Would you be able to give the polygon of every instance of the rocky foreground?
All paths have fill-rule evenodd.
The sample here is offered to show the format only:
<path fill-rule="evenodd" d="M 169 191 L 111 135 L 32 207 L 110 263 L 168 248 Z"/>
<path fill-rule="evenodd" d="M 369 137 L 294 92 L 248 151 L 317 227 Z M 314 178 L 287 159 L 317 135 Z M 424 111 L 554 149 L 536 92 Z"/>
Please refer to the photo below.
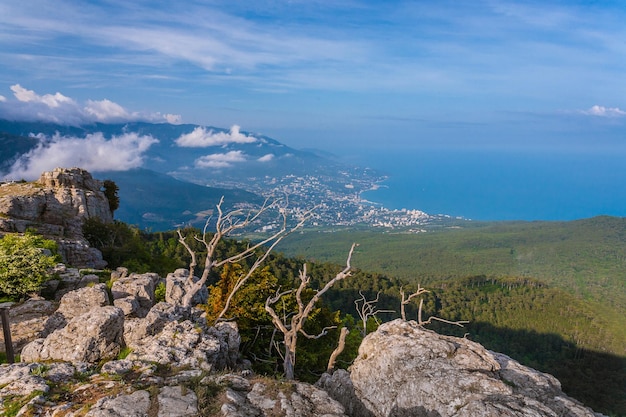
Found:
<path fill-rule="evenodd" d="M 358 357 L 348 371 L 341 370 L 323 375 L 316 385 L 257 376 L 250 369 L 250 363 L 241 359 L 238 353 L 240 339 L 235 323 L 223 323 L 215 327 L 208 326 L 200 311 L 178 307 L 175 297 L 155 304 L 154 288 L 161 279 L 157 274 L 126 275 L 116 272 L 110 293 L 104 284 L 93 283 L 63 295 L 57 303 L 44 300 L 32 300 L 11 309 L 12 330 L 17 348 L 21 348 L 21 363 L 0 365 L 0 415 L 39 416 L 343 416 L 599 416 L 590 409 L 564 394 L 554 377 L 523 366 L 505 355 L 492 352 L 470 340 L 439 335 L 410 322 L 398 320 L 384 324 L 375 332 L 366 337 L 360 348 Z M 185 277 L 181 269 L 165 279 L 172 295 L 177 282 Z"/>

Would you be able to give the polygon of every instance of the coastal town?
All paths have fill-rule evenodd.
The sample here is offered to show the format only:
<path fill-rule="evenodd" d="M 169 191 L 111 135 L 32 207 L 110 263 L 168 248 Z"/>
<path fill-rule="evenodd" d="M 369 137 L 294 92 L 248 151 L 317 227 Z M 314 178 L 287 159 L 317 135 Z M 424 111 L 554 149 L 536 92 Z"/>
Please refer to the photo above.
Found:
<path fill-rule="evenodd" d="M 294 217 L 300 218 L 313 209 L 312 218 L 305 227 L 370 227 L 386 229 L 397 229 L 407 232 L 417 233 L 425 231 L 425 227 L 446 224 L 459 219 L 443 214 L 430 214 L 415 208 L 389 209 L 378 203 L 364 199 L 363 193 L 375 190 L 382 186 L 386 177 L 368 168 L 353 168 L 340 171 L 340 175 L 330 175 L 319 172 L 307 175 L 287 175 L 283 177 L 270 176 L 250 178 L 244 183 L 231 180 L 227 183 L 214 181 L 206 185 L 241 188 L 265 196 L 285 196 L 288 200 L 288 207 Z"/>

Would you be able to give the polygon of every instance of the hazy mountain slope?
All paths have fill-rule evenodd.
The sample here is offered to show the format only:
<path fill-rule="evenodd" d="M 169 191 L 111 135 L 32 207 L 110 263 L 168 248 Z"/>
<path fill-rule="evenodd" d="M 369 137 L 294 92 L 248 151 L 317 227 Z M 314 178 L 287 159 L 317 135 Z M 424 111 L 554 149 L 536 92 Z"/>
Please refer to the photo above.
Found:
<path fill-rule="evenodd" d="M 233 190 L 202 186 L 177 180 L 167 175 L 144 169 L 132 169 L 134 170 L 102 173 L 102 177 L 115 181 L 119 188 L 120 206 L 116 212 L 115 217 L 127 223 L 149 228 L 153 230 L 171 230 L 183 224 L 204 222 L 208 214 L 207 210 L 214 210 L 221 197 L 224 196 L 224 209 L 228 210 L 238 203 L 244 203 L 259 204 L 263 202 L 263 198 L 255 194 L 240 190 Z"/>

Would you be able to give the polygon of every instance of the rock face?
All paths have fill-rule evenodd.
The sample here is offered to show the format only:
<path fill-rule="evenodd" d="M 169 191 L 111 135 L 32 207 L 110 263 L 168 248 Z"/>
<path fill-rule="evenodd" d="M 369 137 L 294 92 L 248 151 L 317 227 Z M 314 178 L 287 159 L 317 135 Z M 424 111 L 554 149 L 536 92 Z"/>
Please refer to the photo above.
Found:
<path fill-rule="evenodd" d="M 87 267 L 100 268 L 104 266 L 100 252 L 89 247 L 82 233 L 82 222 L 88 218 L 97 218 L 106 223 L 113 222 L 113 215 L 109 207 L 109 203 L 102 190 L 103 184 L 92 177 L 90 173 L 79 168 L 66 169 L 58 168 L 51 172 L 44 172 L 37 182 L 31 183 L 18 183 L 2 184 L 0 191 L 0 231 L 11 232 L 23 232 L 28 228 L 34 228 L 40 233 L 58 241 L 61 254 L 64 258 L 65 262 L 77 267 Z"/>
<path fill-rule="evenodd" d="M 563 393 L 557 378 L 521 365 L 505 355 L 488 351 L 479 344 L 466 339 L 444 336 L 422 328 L 414 322 L 396 320 L 382 325 L 379 329 L 365 338 L 359 349 L 359 355 L 352 366 L 350 378 L 354 389 L 354 396 L 344 395 L 339 397 L 353 400 L 346 408 L 354 409 L 360 405 L 353 404 L 356 399 L 377 417 L 406 416 L 420 415 L 437 417 L 450 416 L 562 416 L 597 416 L 594 412 Z M 337 384 L 333 384 L 330 377 L 325 383 L 331 391 L 341 392 Z"/>
<path fill-rule="evenodd" d="M 55 331 L 44 339 L 37 339 L 24 347 L 21 354 L 21 360 L 25 362 L 32 362 L 52 360 L 57 360 L 75 363 L 97 363 L 103 360 L 111 360 L 117 356 L 124 345 L 123 332 L 124 315 L 121 309 L 111 306 L 107 306 L 93 309 L 86 313 L 75 317 L 63 328 Z"/>

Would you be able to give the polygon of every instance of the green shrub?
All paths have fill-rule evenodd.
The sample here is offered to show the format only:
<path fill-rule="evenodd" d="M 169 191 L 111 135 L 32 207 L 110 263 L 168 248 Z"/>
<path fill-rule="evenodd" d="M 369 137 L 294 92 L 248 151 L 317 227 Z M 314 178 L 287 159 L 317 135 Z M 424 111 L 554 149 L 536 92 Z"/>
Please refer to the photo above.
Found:
<path fill-rule="evenodd" d="M 13 234 L 5 235 L 0 241 L 0 293 L 13 298 L 18 299 L 29 293 L 38 292 L 44 283 L 51 277 L 47 271 L 57 263 L 56 248 L 56 242 L 28 233 L 22 236 Z"/>

